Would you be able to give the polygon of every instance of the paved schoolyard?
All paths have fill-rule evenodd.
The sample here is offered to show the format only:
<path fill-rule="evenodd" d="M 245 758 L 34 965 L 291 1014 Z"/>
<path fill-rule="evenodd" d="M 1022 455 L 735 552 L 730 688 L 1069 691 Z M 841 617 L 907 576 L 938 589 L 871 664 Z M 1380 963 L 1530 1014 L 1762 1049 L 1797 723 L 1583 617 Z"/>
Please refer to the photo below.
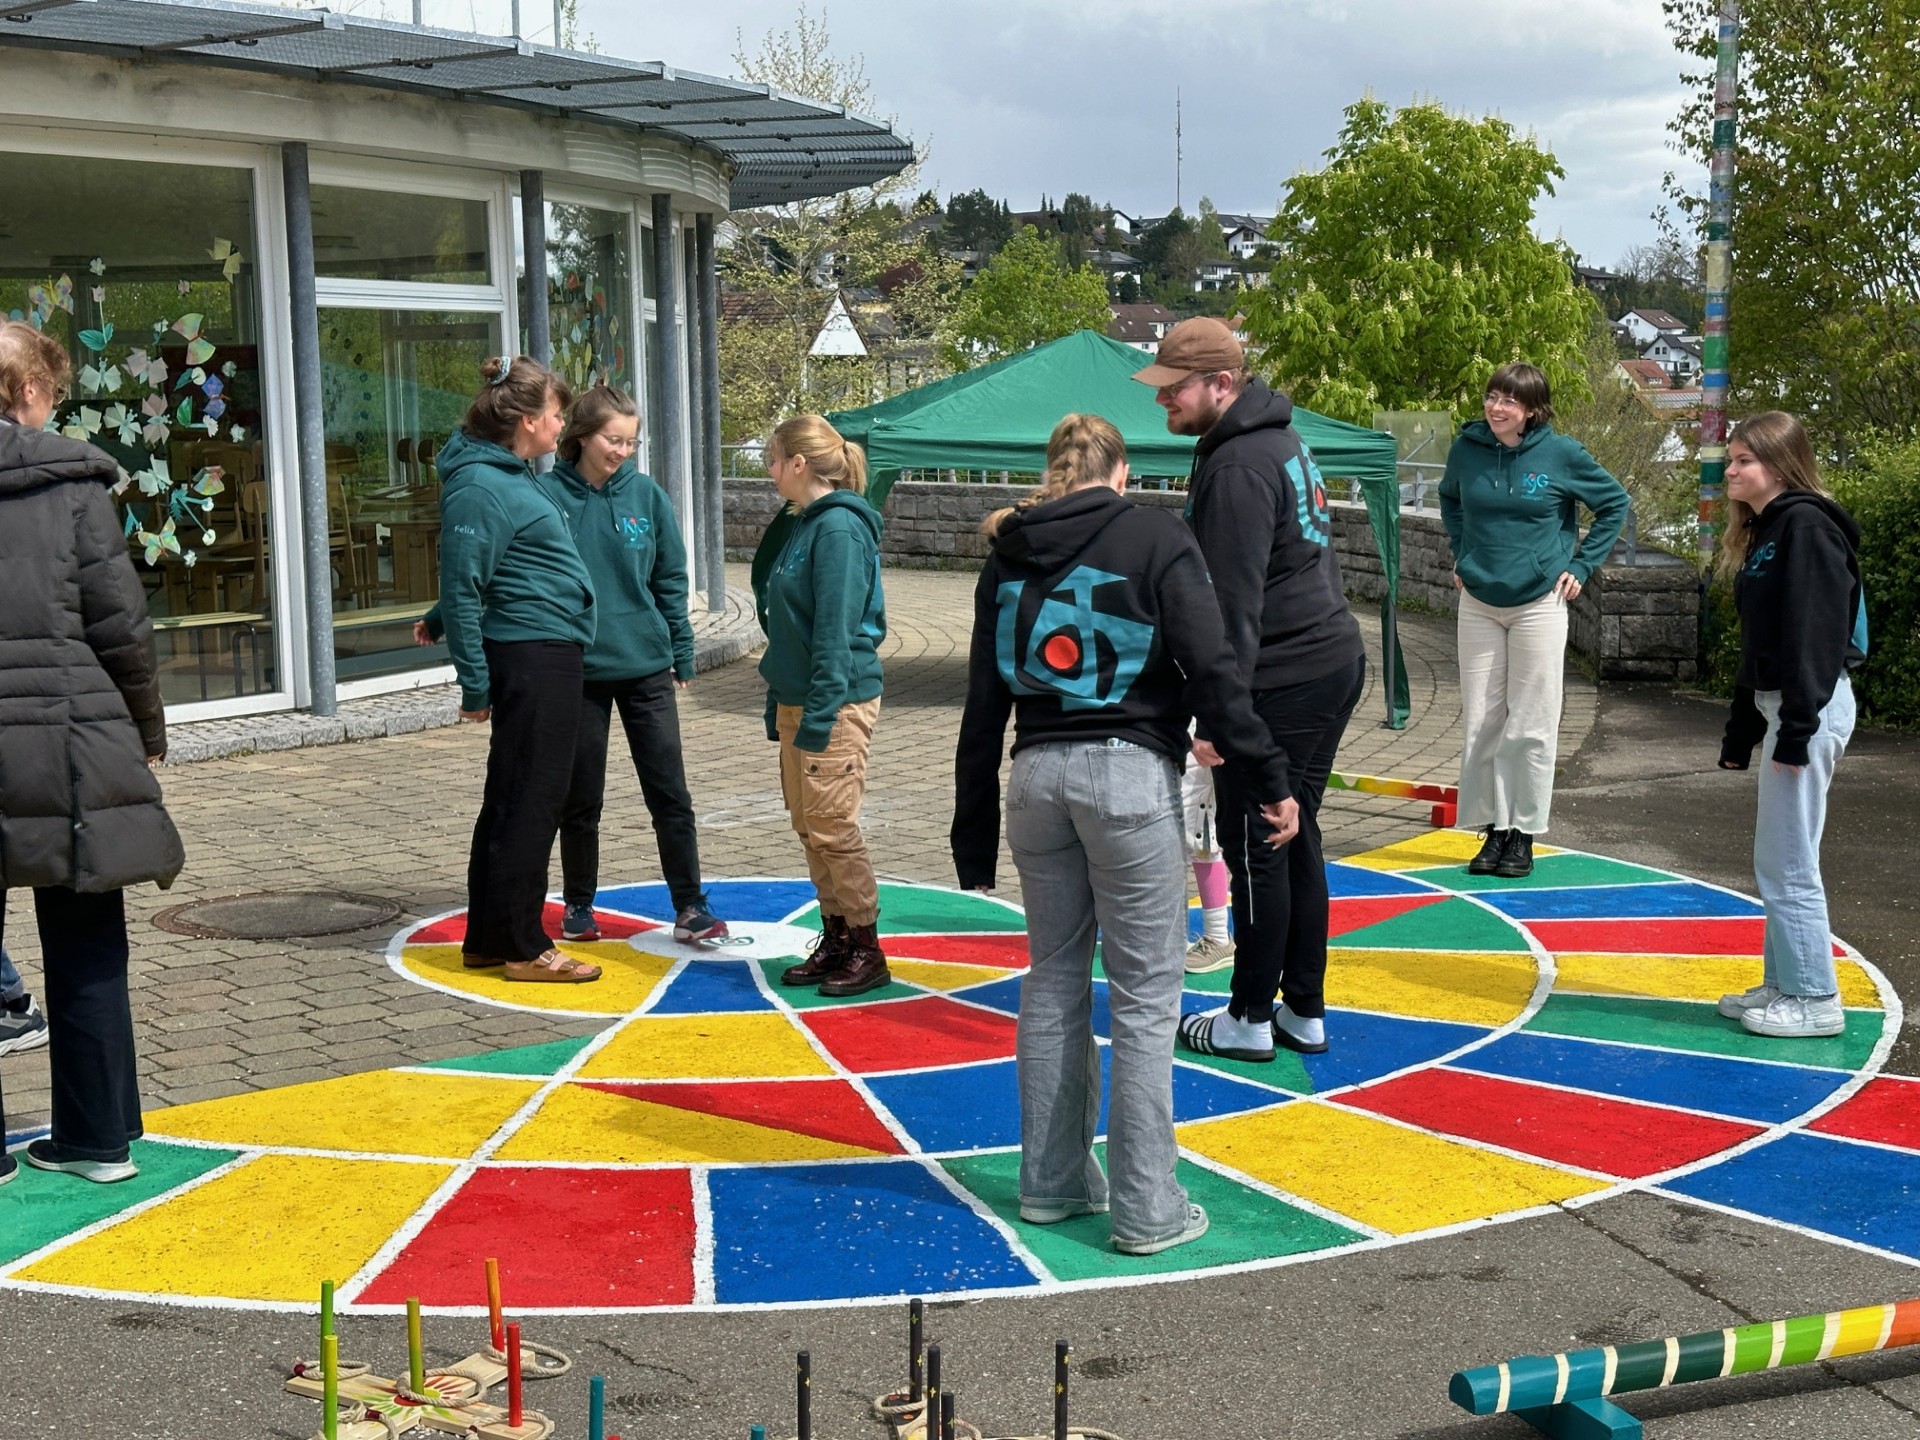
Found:
<path fill-rule="evenodd" d="M 1582 1208 L 1549 1204 L 1530 1219 L 1289 1266 L 1153 1286 L 940 1304 L 929 1315 L 966 1413 L 999 1434 L 1044 1429 L 1052 1337 L 1075 1340 L 1077 1416 L 1127 1436 L 1411 1436 L 1493 1440 L 1532 1433 L 1515 1420 L 1468 1421 L 1443 1399 L 1452 1368 L 1533 1349 L 1640 1339 L 1908 1294 L 1913 1270 L 1890 1259 L 1666 1197 L 1626 1192 Z M 172 894 L 138 896 L 139 917 L 192 898 L 257 890 L 331 888 L 390 896 L 406 909 L 401 922 L 359 934 L 267 943 L 193 941 L 137 926 L 137 1006 L 149 1103 L 180 1104 L 428 1060 L 586 1036 L 605 1022 L 502 1012 L 401 980 L 382 958 L 396 925 L 457 908 L 485 733 L 465 727 L 326 749 L 234 757 L 167 771 L 170 798 L 189 840 L 190 869 Z M 310 1318 L 0 1288 L 0 1412 L 12 1434 L 311 1435 L 314 1407 L 278 1394 L 288 1359 L 311 1352 Z M 588 1371 L 605 1373 L 619 1433 L 634 1436 L 738 1436 L 756 1419 L 789 1434 L 791 1352 L 810 1348 L 822 1437 L 877 1435 L 863 1401 L 898 1381 L 901 1319 L 893 1309 L 843 1308 L 544 1319 L 529 1330 L 579 1357 L 580 1371 L 528 1393 L 578 1430 Z M 898 879 L 946 883 L 951 743 L 962 685 L 970 576 L 889 571 L 894 636 L 867 822 L 883 872 Z M 1688 783 L 1685 756 L 1636 783 L 1634 751 L 1659 752 L 1661 722 L 1629 707 L 1612 715 L 1626 755 L 1593 728 L 1613 699 L 1577 683 L 1568 694 L 1568 833 L 1553 838 L 1690 872 L 1695 853 L 1713 860 L 1712 878 L 1737 886 L 1738 807 L 1703 817 L 1662 802 Z M 1865 1440 L 1912 1433 L 1920 1388 L 1898 1354 L 1755 1377 L 1629 1402 L 1661 1437 L 1845 1433 Z M 701 678 L 685 705 L 690 771 L 713 875 L 790 875 L 800 869 L 760 725 L 761 697 L 749 663 Z M 1409 617 L 1402 632 L 1414 690 L 1415 724 L 1399 734 L 1378 727 L 1378 694 L 1364 698 L 1340 762 L 1344 769 L 1450 781 L 1458 744 L 1450 623 Z M 1325 815 L 1330 857 L 1348 856 L 1426 834 L 1424 807 L 1336 793 Z M 652 876 L 652 838 L 633 786 L 611 785 L 605 879 Z M 388 1316 L 346 1319 L 346 1351 L 392 1365 L 399 1323 Z M 45 1103 L 40 1059 L 7 1058 L 9 1097 L 29 1120 Z M 428 1351 L 451 1358 L 472 1348 L 473 1320 L 429 1317 Z M 152 1226 L 156 1258 L 129 1257 L 126 1290 L 159 1290 L 167 1234 Z M 299 1266 L 270 1224 L 234 1268 Z M 1402 1169 L 1387 1209 L 1444 1194 L 1447 1180 Z M 555 1217 L 524 1207 L 494 1216 L 501 1236 L 537 1235 Z M 11 928 L 30 976 L 37 968 L 19 900 Z M 1880 782 L 1915 768 L 1895 755 Z M 350 1218 L 362 1197 L 343 1191 L 337 1203 Z"/>

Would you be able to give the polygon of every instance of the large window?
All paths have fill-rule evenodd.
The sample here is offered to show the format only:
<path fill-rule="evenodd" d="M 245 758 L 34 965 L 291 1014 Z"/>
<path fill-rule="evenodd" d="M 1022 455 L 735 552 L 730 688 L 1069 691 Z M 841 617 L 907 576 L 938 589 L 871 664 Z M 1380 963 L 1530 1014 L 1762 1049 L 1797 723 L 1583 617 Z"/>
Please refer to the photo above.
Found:
<path fill-rule="evenodd" d="M 279 689 L 275 663 L 271 486 L 266 472 L 251 171 L 239 168 L 0 153 L 0 314 L 34 324 L 66 345 L 74 369 L 73 393 L 56 414 L 53 425 L 112 454 L 128 477 L 116 500 L 156 626 L 163 698 L 169 703 L 235 698 Z"/>
<path fill-rule="evenodd" d="M 632 332 L 633 296 L 629 233 L 631 215 L 581 205 L 549 204 L 546 219 L 550 330 L 553 364 L 578 392 L 601 381 L 632 395 L 634 386 L 635 361 Z"/>
<path fill-rule="evenodd" d="M 314 184 L 311 191 L 316 275 L 326 278 L 445 284 L 488 284 L 487 204 L 484 200 Z"/>
<path fill-rule="evenodd" d="M 488 313 L 326 308 L 320 314 L 336 670 L 342 680 L 393 673 L 447 660 L 443 645 L 424 649 L 414 646 L 411 627 L 437 599 L 440 522 L 437 456 L 461 421 L 479 381 L 481 363 L 502 350 L 500 318 Z"/>

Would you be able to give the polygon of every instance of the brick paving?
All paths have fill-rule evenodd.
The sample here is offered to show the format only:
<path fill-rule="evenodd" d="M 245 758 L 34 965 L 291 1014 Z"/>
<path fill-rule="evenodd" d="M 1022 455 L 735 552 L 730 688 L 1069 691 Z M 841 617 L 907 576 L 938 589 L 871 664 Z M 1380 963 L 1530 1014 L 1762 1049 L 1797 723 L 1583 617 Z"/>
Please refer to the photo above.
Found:
<path fill-rule="evenodd" d="M 394 974 L 383 955 L 398 926 L 463 905 L 467 839 L 479 802 L 488 733 L 466 725 L 333 745 L 229 756 L 163 770 L 169 804 L 187 842 L 188 868 L 170 892 L 143 886 L 129 895 L 134 951 L 132 983 L 144 1102 L 153 1107 L 595 1032 L 605 1023 L 503 1011 L 428 990 Z M 865 827 L 883 876 L 950 884 L 951 754 L 964 690 L 973 575 L 955 572 L 888 570 L 887 692 L 872 759 Z M 703 675 L 681 701 L 690 782 L 700 813 L 703 859 L 711 876 L 804 875 L 800 853 L 781 808 L 775 756 L 763 732 L 764 690 L 749 659 Z M 1361 606 L 1371 656 L 1370 681 L 1339 757 L 1342 770 L 1452 783 L 1460 743 L 1452 620 L 1407 614 L 1400 625 L 1413 702 L 1413 723 L 1398 733 L 1380 725 L 1377 620 Z M 162 909 L 193 900 L 256 891 L 317 889 L 384 895 L 404 906 L 403 919 L 365 932 L 283 941 L 204 940 L 171 935 L 147 923 Z M 603 825 L 603 881 L 644 880 L 658 875 L 656 847 L 637 785 L 614 761 Z M 1339 857 L 1419 833 L 1427 806 L 1335 792 L 1322 815 L 1329 856 Z M 9 1127 L 44 1125 L 48 1101 L 45 1051 L 4 1058 Z M 6 934 L 31 988 L 38 989 L 39 958 L 28 895 L 12 896 Z M 1560 753 L 1571 756 L 1593 727 L 1594 687 L 1570 671 Z M 1012 862 L 1002 859 L 1003 894 L 1019 899 Z"/>

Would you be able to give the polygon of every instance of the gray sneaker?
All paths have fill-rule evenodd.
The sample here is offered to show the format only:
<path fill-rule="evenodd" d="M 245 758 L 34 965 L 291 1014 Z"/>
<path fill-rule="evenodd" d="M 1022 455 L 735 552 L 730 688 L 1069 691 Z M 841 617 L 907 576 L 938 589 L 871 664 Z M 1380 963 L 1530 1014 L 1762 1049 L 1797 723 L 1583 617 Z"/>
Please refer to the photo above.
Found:
<path fill-rule="evenodd" d="M 130 1159 L 119 1161 L 103 1161 L 65 1155 L 49 1137 L 29 1142 L 25 1152 L 27 1164 L 38 1169 L 74 1175 L 95 1183 L 106 1184 L 124 1181 L 139 1175 L 138 1166 Z"/>
<path fill-rule="evenodd" d="M 1782 993 L 1772 984 L 1763 984 L 1739 993 L 1723 995 L 1718 1002 L 1718 1014 L 1730 1019 L 1739 1019 L 1748 1009 L 1763 1009 Z"/>
<path fill-rule="evenodd" d="M 1214 972 L 1232 965 L 1235 954 L 1235 946 L 1232 940 L 1215 940 L 1203 936 L 1188 946 L 1185 959 L 1185 971 L 1188 975 Z"/>
<path fill-rule="evenodd" d="M 17 1013 L 0 1007 L 0 1055 L 25 1051 L 44 1046 L 48 1041 L 48 1021 L 30 996 L 26 1011 Z"/>
<path fill-rule="evenodd" d="M 1779 994 L 1763 1008 L 1748 1009 L 1740 1015 L 1742 1027 L 1752 1034 L 1785 1038 L 1809 1038 L 1838 1036 L 1845 1031 L 1845 1015 L 1837 994 L 1817 997 Z"/>
<path fill-rule="evenodd" d="M 1176 1234 L 1156 1240 L 1142 1241 L 1127 1240 L 1117 1236 L 1112 1239 L 1116 1249 L 1125 1254 L 1137 1256 L 1151 1255 L 1196 1240 L 1205 1234 L 1210 1226 L 1206 1210 L 1200 1204 L 1189 1204 L 1186 1227 Z"/>

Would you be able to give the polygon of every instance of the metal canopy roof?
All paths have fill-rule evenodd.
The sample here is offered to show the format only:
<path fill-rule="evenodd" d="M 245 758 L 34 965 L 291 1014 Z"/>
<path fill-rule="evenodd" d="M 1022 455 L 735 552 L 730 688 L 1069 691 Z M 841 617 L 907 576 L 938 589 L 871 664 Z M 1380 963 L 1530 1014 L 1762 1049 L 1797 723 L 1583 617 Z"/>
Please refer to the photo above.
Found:
<path fill-rule="evenodd" d="M 636 62 L 539 46 L 515 37 L 492 37 L 310 10 L 218 0 L 0 0 L 0 43 L 127 57 L 210 63 L 315 80 L 333 80 L 589 121 L 625 130 L 655 133 L 717 152 L 733 165 L 732 202 L 736 208 L 759 207 L 834 193 L 894 175 L 912 160 L 912 146 L 885 124 L 762 86 L 679 71 L 656 62 Z"/>

